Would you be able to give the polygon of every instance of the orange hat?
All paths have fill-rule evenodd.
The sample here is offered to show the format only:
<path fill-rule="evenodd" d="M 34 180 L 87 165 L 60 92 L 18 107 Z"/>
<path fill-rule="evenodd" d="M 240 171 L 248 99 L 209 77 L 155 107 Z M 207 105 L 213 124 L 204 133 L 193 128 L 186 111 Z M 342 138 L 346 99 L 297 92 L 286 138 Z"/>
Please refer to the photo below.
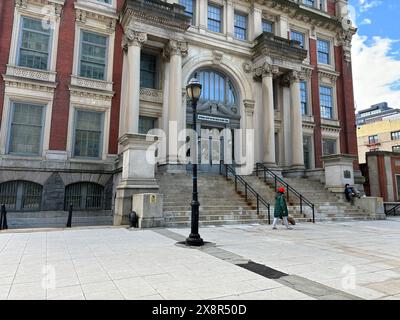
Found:
<path fill-rule="evenodd" d="M 278 192 L 283 193 L 285 193 L 285 189 L 282 187 L 281 186 L 278 190 Z"/>

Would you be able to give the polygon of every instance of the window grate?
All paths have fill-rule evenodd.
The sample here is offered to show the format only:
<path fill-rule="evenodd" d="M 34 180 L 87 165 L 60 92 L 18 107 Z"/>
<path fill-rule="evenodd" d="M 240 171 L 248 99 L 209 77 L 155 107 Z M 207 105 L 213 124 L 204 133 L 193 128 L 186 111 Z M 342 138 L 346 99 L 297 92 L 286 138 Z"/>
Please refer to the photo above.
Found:
<path fill-rule="evenodd" d="M 70 204 L 72 204 L 74 210 L 100 210 L 104 209 L 104 188 L 96 183 L 82 182 L 67 186 L 65 196 L 65 210 L 69 209 Z"/>

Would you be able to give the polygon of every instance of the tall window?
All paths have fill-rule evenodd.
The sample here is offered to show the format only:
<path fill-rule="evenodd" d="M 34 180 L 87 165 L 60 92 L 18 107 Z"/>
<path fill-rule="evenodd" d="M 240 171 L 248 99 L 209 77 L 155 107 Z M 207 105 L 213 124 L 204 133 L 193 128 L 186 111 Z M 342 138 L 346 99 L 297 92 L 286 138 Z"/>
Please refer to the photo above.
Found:
<path fill-rule="evenodd" d="M 263 19 L 262 22 L 262 28 L 263 32 L 268 32 L 273 33 L 273 22 L 266 20 Z"/>
<path fill-rule="evenodd" d="M 100 80 L 105 80 L 106 64 L 107 49 L 108 45 L 107 37 L 93 33 L 82 31 L 81 40 L 80 63 L 80 69 L 79 73 L 81 77 L 90 78 Z"/>
<path fill-rule="evenodd" d="M 320 99 L 321 117 L 324 118 L 329 119 L 333 119 L 333 101 L 332 88 L 323 86 L 320 86 Z"/>
<path fill-rule="evenodd" d="M 184 6 L 185 6 L 185 14 L 191 17 L 191 24 L 194 24 L 195 22 L 195 18 L 194 14 L 196 5 L 195 0 L 179 0 L 179 3 Z"/>
<path fill-rule="evenodd" d="M 206 101 L 210 101 L 219 102 L 229 105 L 236 105 L 236 94 L 233 85 L 229 79 L 222 74 L 212 70 L 203 70 L 196 72 L 194 76 L 197 78 L 202 85 L 202 91 L 201 95 L 200 100 Z"/>
<path fill-rule="evenodd" d="M 42 186 L 38 184 L 32 182 L 26 181 L 9 181 L 11 182 L 0 183 L 0 203 L 5 205 L 8 211 L 35 211 L 40 210 L 41 203 L 42 197 Z"/>
<path fill-rule="evenodd" d="M 394 131 L 396 132 L 391 132 L 391 140 L 400 140 L 400 131 Z"/>
<path fill-rule="evenodd" d="M 10 134 L 8 153 L 32 155 L 39 155 L 41 152 L 41 147 L 43 127 L 43 114 L 44 106 L 22 103 L 12 103 L 12 112 Z"/>
<path fill-rule="evenodd" d="M 103 124 L 103 113 L 91 111 L 76 110 L 75 129 L 75 135 L 74 152 L 74 156 L 78 157 L 99 158 L 101 154 L 102 130 Z"/>
<path fill-rule="evenodd" d="M 74 210 L 100 210 L 105 208 L 104 194 L 104 190 L 103 186 L 95 183 L 85 182 L 81 182 L 66 186 L 65 194 L 65 210 L 69 210 L 68 209 L 71 203 Z"/>
<path fill-rule="evenodd" d="M 209 4 L 208 5 L 208 29 L 215 32 L 222 32 L 222 11 L 221 7 L 215 5 Z"/>
<path fill-rule="evenodd" d="M 303 146 L 304 160 L 304 164 L 306 169 L 310 169 L 311 167 L 311 162 L 312 144 L 312 137 L 310 136 L 303 136 Z"/>
<path fill-rule="evenodd" d="M 336 154 L 336 140 L 332 139 L 324 139 L 322 140 L 323 150 L 323 155 L 327 155 Z"/>
<path fill-rule="evenodd" d="M 139 133 L 144 134 L 146 134 L 151 130 L 155 128 L 156 120 L 157 120 L 156 118 L 141 116 L 139 116 Z"/>
<path fill-rule="evenodd" d="M 304 49 L 305 47 L 305 37 L 304 33 L 303 33 L 296 31 L 291 31 L 290 36 L 292 41 L 293 40 L 298 41 L 300 43 L 300 47 Z"/>
<path fill-rule="evenodd" d="M 368 139 L 369 144 L 374 144 L 378 143 L 379 139 L 378 141 L 378 135 L 371 135 L 373 136 L 369 136 Z"/>
<path fill-rule="evenodd" d="M 24 17 L 23 16 L 22 21 L 21 37 L 18 52 L 18 66 L 31 68 L 44 70 L 48 70 L 49 67 L 51 28 L 43 28 L 42 21 Z"/>
<path fill-rule="evenodd" d="M 157 57 L 153 55 L 143 53 L 141 54 L 140 75 L 140 83 L 141 87 L 148 88 L 156 89 L 157 87 Z"/>
<path fill-rule="evenodd" d="M 247 38 L 247 15 L 241 13 L 235 12 L 234 17 L 234 34 L 235 38 L 242 40 L 246 40 Z"/>
<path fill-rule="evenodd" d="M 330 64 L 330 42 L 325 40 L 318 39 L 317 42 L 318 63 L 326 64 Z"/>
<path fill-rule="evenodd" d="M 300 86 L 301 102 L 301 106 L 302 114 L 304 115 L 308 114 L 308 101 L 307 86 L 307 82 L 303 81 L 301 83 L 300 81 Z"/>

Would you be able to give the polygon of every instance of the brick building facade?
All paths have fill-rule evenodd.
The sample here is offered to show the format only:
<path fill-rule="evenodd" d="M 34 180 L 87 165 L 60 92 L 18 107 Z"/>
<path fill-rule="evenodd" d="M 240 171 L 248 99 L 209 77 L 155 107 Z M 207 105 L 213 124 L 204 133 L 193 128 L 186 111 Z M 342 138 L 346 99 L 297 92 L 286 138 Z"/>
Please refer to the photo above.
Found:
<path fill-rule="evenodd" d="M 318 176 L 323 169 L 322 156 L 330 154 L 357 154 L 357 147 L 351 61 L 351 39 L 355 31 L 346 14 L 347 0 L 315 0 L 216 1 L 72 0 L 2 0 L 0 4 L 0 110 L 1 121 L 0 142 L 0 198 L 9 208 L 17 210 L 63 210 L 70 203 L 82 210 L 111 210 L 117 197 L 117 190 L 124 178 L 122 171 L 122 154 L 125 148 L 121 138 L 130 133 L 145 133 L 150 129 L 164 129 L 168 147 L 165 159 L 158 159 L 158 165 L 176 163 L 176 153 L 182 143 L 173 141 L 168 122 L 175 121 L 178 129 L 190 127 L 190 108 L 186 109 L 185 85 L 194 75 L 203 83 L 202 119 L 197 130 L 202 137 L 200 147 L 207 150 L 200 157 L 203 164 L 216 163 L 220 160 L 237 160 L 244 145 L 231 129 L 254 129 L 255 156 L 249 161 L 266 163 L 289 173 L 293 171 L 305 176 Z M 158 189 L 156 181 L 150 186 L 136 185 L 136 189 Z M 226 149 L 229 144 L 236 145 L 233 152 Z"/>

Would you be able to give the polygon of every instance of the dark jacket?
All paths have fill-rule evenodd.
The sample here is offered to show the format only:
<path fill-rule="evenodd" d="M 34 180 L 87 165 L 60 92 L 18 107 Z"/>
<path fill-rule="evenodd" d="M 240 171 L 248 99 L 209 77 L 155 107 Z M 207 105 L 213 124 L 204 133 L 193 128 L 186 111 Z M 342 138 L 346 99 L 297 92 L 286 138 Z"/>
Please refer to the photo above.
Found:
<path fill-rule="evenodd" d="M 285 199 L 285 195 L 281 193 L 278 193 L 276 197 L 274 212 L 274 217 L 277 218 L 287 217 L 288 215 L 288 209 L 287 204 Z"/>

